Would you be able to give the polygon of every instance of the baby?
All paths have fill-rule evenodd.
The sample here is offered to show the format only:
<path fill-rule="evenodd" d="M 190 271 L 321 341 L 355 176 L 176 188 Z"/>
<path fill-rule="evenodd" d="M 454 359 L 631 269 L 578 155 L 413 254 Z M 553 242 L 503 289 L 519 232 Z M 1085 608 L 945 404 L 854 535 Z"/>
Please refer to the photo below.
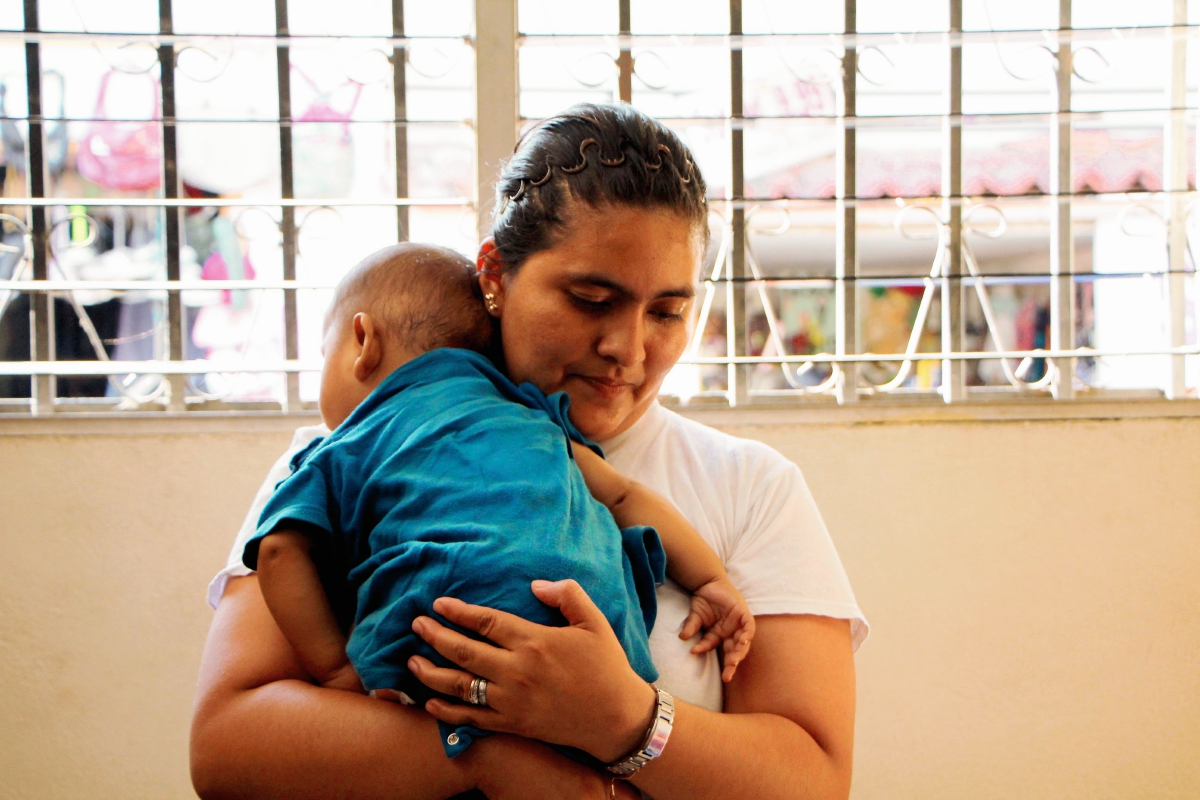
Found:
<path fill-rule="evenodd" d="M 666 572 L 695 595 L 680 638 L 706 631 L 693 653 L 707 652 L 723 641 L 724 679 L 729 680 L 749 649 L 755 622 L 716 555 L 670 503 L 615 471 L 569 421 L 566 394 L 547 397 L 531 384 L 513 385 L 484 354 L 495 350 L 495 322 L 484 312 L 470 262 L 452 251 L 404 243 L 384 249 L 361 262 L 340 283 L 325 321 L 319 409 L 332 433 L 295 455 L 291 475 L 277 486 L 244 553 L 244 564 L 257 571 L 265 602 L 305 668 L 323 685 L 422 705 L 435 695 L 407 670 L 408 659 L 417 653 L 442 666 L 453 666 L 411 631 L 414 617 L 433 614 L 432 602 L 443 595 L 506 611 L 541 624 L 565 625 L 562 613 L 539 602 L 529 587 L 533 580 L 576 579 L 605 614 L 636 672 L 648 682 L 657 679 L 647 642 L 656 614 L 655 588 Z M 482 730 L 440 726 L 448 756 L 460 754 Z"/>

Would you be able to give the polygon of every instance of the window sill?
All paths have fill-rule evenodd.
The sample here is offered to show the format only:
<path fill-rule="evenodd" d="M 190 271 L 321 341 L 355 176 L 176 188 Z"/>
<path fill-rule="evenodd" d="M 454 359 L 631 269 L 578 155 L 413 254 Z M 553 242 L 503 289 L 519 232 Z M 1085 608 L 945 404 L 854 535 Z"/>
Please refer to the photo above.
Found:
<path fill-rule="evenodd" d="M 732 409 L 723 403 L 693 401 L 686 405 L 665 397 L 663 405 L 693 420 L 716 426 L 753 425 L 780 425 L 943 424 L 950 423 L 1070 420 L 1104 420 L 1150 418 L 1200 418 L 1200 400 L 1169 400 L 1145 397 L 1121 399 L 1087 399 L 1067 401 L 1028 398 L 1005 401 L 979 401 L 950 405 L 933 402 L 864 401 L 848 407 L 824 402 L 793 403 L 757 402 Z M 0 414 L 0 436 L 67 435 L 197 435 L 217 433 L 258 433 L 289 432 L 300 426 L 318 424 L 321 418 L 315 409 L 297 412 L 232 410 L 183 412 L 147 411 L 69 413 L 32 416 L 25 414 Z"/>

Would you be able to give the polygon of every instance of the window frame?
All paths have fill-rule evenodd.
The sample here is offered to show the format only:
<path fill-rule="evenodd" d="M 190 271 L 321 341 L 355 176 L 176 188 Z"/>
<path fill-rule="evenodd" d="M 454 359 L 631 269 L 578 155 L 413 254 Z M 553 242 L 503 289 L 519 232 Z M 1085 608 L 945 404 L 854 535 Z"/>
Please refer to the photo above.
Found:
<path fill-rule="evenodd" d="M 1171 381 L 1164 398 L 1155 391 L 1092 390 L 1077 394 L 1073 378 L 1076 358 L 1104 354 L 1093 349 L 1073 347 L 1075 269 L 1071 210 L 1072 44 L 1082 32 L 1071 27 L 1071 0 L 1059 0 L 1059 29 L 1049 32 L 1057 74 L 1055 107 L 1051 115 L 1051 181 L 1050 340 L 1048 348 L 1004 353 L 1007 358 L 1045 358 L 1052 372 L 1048 391 L 999 394 L 966 387 L 964 366 L 967 360 L 1000 357 L 996 352 L 964 352 L 964 295 L 977 281 L 964 268 L 962 170 L 962 46 L 972 33 L 962 31 L 962 0 L 948 0 L 949 30 L 925 36 L 945 43 L 948 61 L 947 110 L 941 117 L 944 160 L 942 192 L 935 200 L 949 240 L 945 268 L 937 282 L 942 302 L 941 352 L 921 354 L 941 362 L 941 384 L 935 395 L 881 396 L 858 384 L 859 363 L 915 361 L 911 354 L 865 354 L 857 337 L 862 277 L 857 258 L 857 86 L 860 50 L 885 34 L 858 34 L 856 0 L 844 0 L 844 33 L 820 37 L 839 41 L 842 49 L 837 125 L 836 256 L 833 279 L 836 326 L 834 352 L 817 355 L 754 357 L 747 350 L 746 291 L 764 283 L 747 269 L 747 209 L 761 199 L 745 197 L 742 47 L 765 36 L 742 33 L 742 0 L 729 0 L 729 31 L 719 38 L 729 50 L 730 95 L 726 124 L 732 164 L 725 196 L 712 202 L 722 215 L 729 244 L 725 274 L 703 276 L 704 291 L 725 293 L 729 349 L 724 357 L 685 357 L 680 363 L 726 367 L 729 387 L 721 397 L 663 398 L 666 404 L 735 409 L 783 407 L 838 414 L 847 420 L 922 418 L 935 414 L 1044 418 L 1047 403 L 1060 409 L 1054 415 L 1142 415 L 1191 416 L 1200 404 L 1188 404 L 1184 359 L 1200 355 L 1200 347 L 1185 345 L 1186 237 L 1187 202 L 1197 193 L 1188 187 L 1186 53 L 1189 30 L 1186 1 L 1174 1 L 1169 119 L 1166 124 L 1163 200 L 1167 206 L 1170 349 L 1153 353 L 1171 356 Z M 24 40 L 28 101 L 28 212 L 33 279 L 1 286 L 30 293 L 32 361 L 0 363 L 2 374 L 30 374 L 33 392 L 26 415 L 56 417 L 120 413 L 55 398 L 57 376 L 139 372 L 163 374 L 170 383 L 169 401 L 131 409 L 174 414 L 217 412 L 312 414 L 316 403 L 300 401 L 299 374 L 320 368 L 299 358 L 296 293 L 317 286 L 296 280 L 296 207 L 354 205 L 354 201 L 296 199 L 292 187 L 289 47 L 294 39 L 343 37 L 294 37 L 289 34 L 287 0 L 275 0 L 281 187 L 279 202 L 253 203 L 281 207 L 284 269 L 282 281 L 204 281 L 204 289 L 279 289 L 284 295 L 284 361 L 239 367 L 237 371 L 285 373 L 286 395 L 281 402 L 245 403 L 184 398 L 186 375 L 222 371 L 218 362 L 184 361 L 182 291 L 195 287 L 180 276 L 181 213 L 198 201 L 181 197 L 176 165 L 175 71 L 162 69 L 163 198 L 142 200 L 94 198 L 81 203 L 96 206 L 147 206 L 163 208 L 167 281 L 137 282 L 137 289 L 163 289 L 167 295 L 169 359 L 155 362 L 65 362 L 37 356 L 52 353 L 51 293 L 83 288 L 122 288 L 111 282 L 49 280 L 47 210 L 83 199 L 46 198 L 45 125 L 42 109 L 41 43 L 51 37 L 85 37 L 90 34 L 46 34 L 39 30 L 37 0 L 25 0 Z M 522 44 L 545 36 L 518 32 L 516 0 L 477 0 L 474 13 L 475 91 L 475 197 L 441 202 L 407 198 L 407 134 L 403 0 L 392 0 L 397 196 L 394 200 L 401 239 L 406 239 L 410 206 L 470 203 L 476 210 L 480 239 L 488 234 L 494 178 L 528 121 L 520 116 L 519 55 Z M 759 364 L 831 364 L 835 378 L 820 395 L 758 396 L 748 388 L 750 371 Z M 617 71 L 619 99 L 632 101 L 633 48 L 664 37 L 631 32 L 631 0 L 618 0 Z M 159 33 L 121 36 L 155 44 L 160 64 L 174 64 L 178 46 L 189 39 L 173 32 L 171 0 L 159 0 Z M 204 200 L 203 205 L 248 205 L 245 201 Z"/>

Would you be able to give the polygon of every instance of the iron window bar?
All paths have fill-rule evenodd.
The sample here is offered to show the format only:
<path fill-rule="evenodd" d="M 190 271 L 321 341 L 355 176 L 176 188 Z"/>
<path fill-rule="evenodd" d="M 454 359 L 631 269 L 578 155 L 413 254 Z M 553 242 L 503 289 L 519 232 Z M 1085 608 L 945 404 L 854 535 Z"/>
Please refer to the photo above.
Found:
<path fill-rule="evenodd" d="M 7 116 L 14 121 L 33 121 L 42 123 L 77 122 L 129 122 L 133 123 L 156 122 L 172 126 L 202 124 L 264 124 L 289 126 L 321 124 L 311 121 L 269 117 L 244 117 L 240 118 L 222 117 L 174 117 L 169 119 L 155 118 L 123 118 L 116 115 L 102 118 L 85 116 L 51 117 Z M 403 128 L 417 126 L 459 126 L 472 127 L 472 121 L 465 119 L 446 119 L 394 120 L 383 118 L 372 119 L 364 118 L 340 121 L 338 125 L 393 125 Z"/>
<path fill-rule="evenodd" d="M 427 198 L 379 198 L 357 199 L 315 198 L 182 198 L 175 199 L 112 197 L 18 197 L 0 197 L 2 207 L 20 208 L 31 207 L 39 208 L 81 206 L 85 207 L 168 208 L 216 207 L 225 208 L 270 208 L 409 207 L 475 207 L 475 200 L 465 197 Z M 865 205 L 877 206 L 884 203 L 921 204 L 946 201 L 952 204 L 973 204 L 981 202 L 1042 200 L 1052 195 L 1038 193 L 1018 195 L 906 195 L 829 197 L 825 196 L 747 196 L 740 198 L 708 197 L 711 206 L 742 208 L 791 204 L 836 206 L 840 201 L 852 206 Z M 1084 199 L 1120 198 L 1130 203 L 1143 203 L 1157 198 L 1176 197 L 1187 199 L 1200 196 L 1200 192 L 1194 189 L 1174 190 L 1100 192 L 1096 191 L 1063 192 L 1056 196 Z"/>
<path fill-rule="evenodd" d="M 1171 32 L 1190 37 L 1200 30 L 1200 24 L 1173 24 L 1175 25 L 1113 26 L 1094 28 L 1048 29 L 1042 28 L 1012 29 L 985 29 L 950 31 L 782 33 L 723 33 L 537 34 L 523 33 L 518 36 L 518 45 L 524 47 L 604 47 L 624 49 L 689 45 L 735 49 L 751 47 L 846 47 L 861 49 L 872 46 L 904 44 L 909 45 L 952 45 L 959 46 L 993 44 L 997 37 L 1003 37 L 1005 44 L 1089 43 L 1133 39 L 1161 39 L 1164 33 Z"/>
<path fill-rule="evenodd" d="M 941 351 L 921 351 L 913 353 L 864 353 L 845 355 L 823 353 L 776 356 L 739 356 L 733 357 L 683 356 L 678 363 L 688 365 L 726 366 L 730 363 L 738 365 L 766 365 L 818 363 L 836 365 L 880 362 L 901 363 L 908 361 L 972 361 L 1037 359 L 1100 358 L 1158 356 L 1200 356 L 1200 345 L 1185 345 L 1180 347 L 1106 350 L 1084 347 L 1067 350 L 1035 349 L 1026 350 L 949 352 Z M 160 360 L 132 361 L 0 361 L 0 375 L 37 376 L 116 375 L 129 373 L 150 374 L 278 373 L 320 372 L 322 363 L 316 360 L 240 360 L 191 359 L 182 361 Z"/>
<path fill-rule="evenodd" d="M 722 122 L 730 132 L 732 172 L 725 198 L 711 198 L 721 212 L 723 233 L 717 263 L 703 282 L 707 292 L 723 284 L 731 305 L 729 353 L 722 357 L 700 355 L 694 339 L 680 364 L 727 367 L 730 389 L 720 392 L 702 391 L 692 396 L 724 396 L 732 405 L 758 397 L 814 393 L 814 388 L 772 390 L 748 388 L 748 368 L 762 364 L 796 368 L 827 363 L 840 379 L 815 389 L 847 403 L 882 390 L 847 378 L 860 363 L 943 362 L 941 395 L 947 402 L 967 399 L 970 392 L 956 386 L 962 365 L 970 361 L 1043 359 L 1068 364 L 1080 358 L 1170 356 L 1173 382 L 1167 397 L 1178 398 L 1184 358 L 1200 354 L 1200 346 L 1183 344 L 1185 278 L 1186 228 L 1194 191 L 1187 186 L 1187 144 L 1186 45 L 1200 26 L 1186 24 L 1186 2 L 1174 0 L 1174 25 L 1091 30 L 1070 28 L 1070 0 L 1060 0 L 1060 30 L 961 31 L 961 0 L 949 0 L 951 31 L 904 34 L 902 43 L 945 45 L 950 58 L 947 114 L 880 117 L 856 117 L 856 49 L 896 43 L 896 34 L 857 33 L 855 1 L 846 0 L 846 33 L 809 35 L 743 35 L 740 0 L 731 0 L 729 34 L 673 36 L 631 35 L 627 0 L 622 0 L 621 36 L 514 36 L 514 42 L 526 46 L 602 41 L 631 52 L 634 47 L 698 44 L 729 47 L 731 84 L 729 117 L 663 118 L 669 122 Z M 0 374 L 33 376 L 35 411 L 67 406 L 42 389 L 59 376 L 141 373 L 174 376 L 219 373 L 267 372 L 290 374 L 320 370 L 319 362 L 298 359 L 290 346 L 284 360 L 221 359 L 185 360 L 173 351 L 171 361 L 55 361 L 50 346 L 49 296 L 88 289 L 163 291 L 176 298 L 189 289 L 275 289 L 290 294 L 329 286 L 286 276 L 283 280 L 183 281 L 168 270 L 168 281 L 54 281 L 48 276 L 45 209 L 51 206 L 152 207 L 177 216 L 179 207 L 278 207 L 285 213 L 298 207 L 395 206 L 399 217 L 413 206 L 475 206 L 471 198 L 346 200 L 279 198 L 196 199 L 173 197 L 165 183 L 163 198 L 46 198 L 45 194 L 39 61 L 39 44 L 59 38 L 95 40 L 96 34 L 37 32 L 36 0 L 26 0 L 26 31 L 15 36 L 25 43 L 29 96 L 29 198 L 4 198 L 5 207 L 29 209 L 29 261 L 34 279 L 0 283 L 0 296 L 19 290 L 33 295 L 35 332 L 31 362 L 0 362 Z M 744 196 L 742 130 L 757 121 L 792 118 L 745 115 L 741 97 L 741 50 L 758 44 L 814 46 L 839 50 L 843 71 L 840 114 L 796 119 L 833 122 L 839 129 L 839 190 L 834 198 L 756 198 Z M 1140 115 L 1165 114 L 1164 190 L 1153 192 L 1074 192 L 1070 174 L 1070 134 L 1073 121 L 1110 119 L 1122 110 L 1082 112 L 1070 110 L 1071 47 L 1076 43 L 1157 37 L 1171 33 L 1171 81 L 1166 108 L 1126 110 Z M 1059 210 L 1054 227 L 1059 256 L 1050 273 L 980 274 L 963 234 L 966 211 L 981 199 L 961 195 L 961 126 L 992 119 L 1049 126 L 1056 143 L 1051 198 Z M 890 120 L 939 123 L 943 128 L 944 171 L 942 193 L 934 197 L 901 198 L 941 212 L 938 255 L 930 275 L 876 277 L 859 274 L 855 254 L 858 207 L 893 198 L 859 198 L 855 192 L 855 129 Z M 1169 262 L 1166 271 L 1118 273 L 1078 273 L 1071 262 L 1071 203 L 1075 198 L 1114 197 L 1130 202 L 1161 201 L 1168 230 Z M 1115 351 L 1072 346 L 1071 299 L 1076 282 L 1137 276 L 1163 276 L 1169 283 L 1171 322 L 1170 347 Z M 961 46 L 993 43 L 1001 33 L 1007 42 L 1051 43 L 1058 66 L 1055 109 L 1049 113 L 962 115 Z M 762 287 L 789 283 L 811 287 L 833 287 L 839 291 L 840 332 L 834 353 L 787 354 L 780 341 L 776 355 L 748 355 L 745 346 L 745 292 L 758 290 L 770 320 L 775 314 Z M 794 202 L 809 207 L 823 204 L 837 211 L 838 258 L 833 277 L 763 275 L 748 243 L 754 206 Z M 1007 282 L 1057 284 L 1050 329 L 1060 332 L 1050 348 L 1008 349 L 965 351 L 960 331 L 962 292 Z M 947 297 L 941 349 L 927 352 L 910 347 L 903 353 L 867 353 L 858 343 L 859 292 L 866 287 L 922 285 Z M 397 50 L 415 41 L 449 37 L 404 37 L 398 0 L 393 0 L 393 38 L 288 35 L 285 1 L 277 0 L 277 36 L 173 35 L 168 10 L 160 33 L 126 35 L 158 46 L 164 64 L 173 44 L 227 38 L 274 41 L 284 64 L 290 45 L 323 38 L 389 41 Z M 1056 398 L 1067 399 L 1074 389 L 1071 369 L 1049 374 Z M 244 120 L 280 125 L 281 143 L 291 123 L 281 76 L 279 119 Z M 1013 389 L 1023 395 L 1040 387 L 1011 380 L 1009 387 L 971 387 L 973 393 Z M 411 122 L 402 118 L 402 85 L 397 81 L 396 120 L 398 159 L 401 131 Z M 161 124 L 165 129 L 181 121 L 169 114 L 165 94 Z M 221 405 L 187 400 L 192 407 L 217 408 Z M 294 407 L 295 393 L 290 390 L 282 409 Z M 913 394 L 909 387 L 894 386 L 891 394 Z M 287 173 L 291 161 L 281 153 L 281 169 Z M 619 79 L 622 98 L 631 76 Z M 702 313 L 711 309 L 711 295 L 706 295 Z"/>
<path fill-rule="evenodd" d="M 615 49 L 685 45 L 696 45 L 739 49 L 756 46 L 847 46 L 855 48 L 897 44 L 899 35 L 904 44 L 920 45 L 973 44 L 992 44 L 998 36 L 1007 44 L 1110 41 L 1114 39 L 1159 38 L 1168 31 L 1195 36 L 1200 24 L 1182 22 L 1169 25 L 1079 27 L 1061 30 L 1038 28 L 978 29 L 955 31 L 915 31 L 898 33 L 893 31 L 794 33 L 669 33 L 541 34 L 519 33 L 516 38 L 517 46 L 556 47 L 584 47 L 611 46 Z M 342 40 L 378 43 L 394 47 L 405 47 L 415 44 L 450 42 L 475 46 L 472 37 L 448 35 L 301 34 L 289 33 L 283 36 L 255 33 L 197 33 L 42 31 L 27 25 L 25 30 L 0 29 L 0 43 L 11 42 L 54 44 L 71 42 L 113 44 L 145 41 L 157 46 L 164 43 L 186 45 L 222 40 L 289 46 L 296 44 Z"/>
<path fill-rule="evenodd" d="M 928 38 L 946 44 L 949 58 L 946 114 L 936 116 L 943 126 L 943 173 L 938 248 L 904 357 L 859 354 L 859 291 L 865 284 L 858 275 L 856 210 L 864 198 L 856 197 L 857 47 L 870 38 L 858 36 L 856 1 L 845 0 L 845 33 L 836 39 L 842 44 L 842 80 L 832 82 L 837 101 L 836 114 L 823 117 L 836 123 L 835 254 L 834 277 L 820 282 L 834 287 L 834 354 L 787 356 L 772 302 L 764 290 L 767 281 L 746 246 L 748 198 L 743 195 L 742 76 L 739 46 L 749 40 L 741 35 L 741 3 L 730 0 L 731 103 L 727 121 L 733 156 L 720 246 L 701 301 L 698 332 L 706 327 L 717 283 L 726 282 L 726 357 L 701 358 L 694 340 L 681 364 L 727 366 L 727 390 L 700 395 L 723 395 L 731 407 L 749 399 L 747 364 L 779 365 L 794 394 L 831 394 L 842 404 L 854 402 L 862 395 L 900 391 L 913 362 L 934 360 L 916 350 L 934 294 L 941 297 L 941 396 L 946 403 L 966 401 L 965 362 L 999 358 L 1008 385 L 1020 393 L 1048 389 L 1055 399 L 1070 400 L 1076 391 L 1076 359 L 1157 354 L 1171 356 L 1173 388 L 1166 393 L 1169 398 L 1186 396 L 1183 359 L 1197 350 L 1184 345 L 1184 293 L 1188 187 L 1186 149 L 1186 1 L 1175 0 L 1174 26 L 1157 29 L 1172 32 L 1172 72 L 1163 192 L 1170 235 L 1170 263 L 1164 273 L 1170 282 L 1171 346 L 1153 351 L 1105 351 L 1075 346 L 1074 299 L 1076 283 L 1072 206 L 1075 196 L 1119 196 L 1124 193 L 1074 192 L 1072 180 L 1072 123 L 1078 116 L 1071 112 L 1072 43 L 1087 40 L 1071 28 L 1071 0 L 1059 0 L 1060 29 L 1047 37 L 1055 47 L 1054 110 L 1048 114 L 1021 115 L 1022 119 L 1049 120 L 1051 137 L 1051 180 L 1048 194 L 1053 203 L 1050 275 L 1040 278 L 1050 285 L 1050 347 L 1017 351 L 1005 349 L 987 293 L 988 278 L 982 275 L 969 244 L 963 237 L 964 206 L 977 207 L 978 199 L 962 196 L 962 97 L 962 47 L 972 39 L 962 31 L 962 1 L 948 0 L 949 32 Z M 775 356 L 746 357 L 745 290 L 748 283 L 757 288 L 768 330 L 766 347 L 775 347 Z M 964 291 L 970 286 L 977 294 L 994 351 L 964 352 Z M 856 364 L 901 361 L 897 376 L 882 385 L 866 385 L 856 377 Z M 829 378 L 813 386 L 800 385 L 789 363 L 807 371 L 820 362 L 832 366 Z M 1038 357 L 1049 366 L 1043 379 L 1026 383 L 1022 373 Z M 1021 359 L 1015 371 L 1006 362 L 1012 357 Z M 622 48 L 634 44 L 621 36 Z M 752 275 L 744 274 L 748 256 Z"/>
<path fill-rule="evenodd" d="M 274 197 L 270 198 L 166 198 L 90 197 L 49 197 L 30 196 L 26 197 L 0 197 L 0 202 L 6 207 L 33 207 L 37 208 L 74 206 L 97 207 L 185 208 L 204 207 L 242 208 L 279 207 L 289 208 L 306 207 L 369 207 L 392 206 L 402 207 L 473 206 L 474 200 L 462 197 L 436 198 L 382 198 L 360 199 Z"/>
<path fill-rule="evenodd" d="M 16 292 L 29 293 L 32 335 L 29 362 L 0 362 L 0 374 L 31 376 L 30 398 L 4 398 L 3 406 L 28 405 L 35 415 L 74 406 L 114 402 L 106 398 L 56 398 L 55 378 L 70 375 L 107 375 L 123 400 L 137 407 L 165 396 L 168 410 L 179 411 L 198 406 L 214 409 L 253 407 L 297 410 L 314 406 L 300 402 L 296 372 L 315 368 L 298 358 L 296 291 L 310 287 L 296 280 L 296 208 L 395 207 L 400 239 L 406 238 L 409 207 L 475 206 L 473 198 L 409 199 L 407 181 L 407 127 L 405 71 L 407 46 L 417 42 L 464 42 L 463 37 L 405 37 L 402 0 L 392 1 L 392 36 L 291 36 L 288 29 L 286 0 L 276 0 L 275 36 L 177 35 L 174 30 L 171 0 L 159 0 L 159 29 L 156 33 L 100 34 L 85 32 L 46 32 L 39 30 L 38 0 L 24 0 L 24 31 L 0 31 L 0 43 L 19 42 L 24 44 L 28 106 L 26 117 L 8 117 L 27 124 L 26 169 L 28 176 L 28 197 L 4 197 L 3 208 L 27 211 L 27 224 L 8 214 L 1 215 L 23 233 L 24 245 L 10 280 L 0 281 L 0 314 Z M 185 375 L 217 373 L 225 369 L 235 373 L 264 371 L 243 356 L 235 359 L 184 360 L 185 331 L 182 297 L 194 282 L 181 280 L 181 209 L 194 207 L 279 208 L 284 268 L 283 281 L 229 281 L 235 287 L 263 290 L 272 282 L 284 293 L 284 361 L 273 360 L 266 371 L 286 373 L 287 390 L 282 403 L 212 403 L 204 392 L 188 398 L 184 381 Z M 100 43 L 142 44 L 153 47 L 159 68 L 159 113 L 157 121 L 162 135 L 161 196 L 156 198 L 47 197 L 44 127 L 49 120 L 42 113 L 41 45 L 79 43 L 96 46 Z M 395 126 L 397 197 L 363 200 L 293 197 L 290 92 L 290 47 L 294 44 L 351 40 L 392 45 L 395 118 L 381 121 Z M 223 40 L 272 42 L 277 48 L 278 118 L 235 120 L 241 122 L 276 124 L 279 130 L 281 189 L 279 198 L 182 198 L 177 168 L 176 126 L 183 121 L 175 116 L 176 47 Z M 90 290 L 162 291 L 166 296 L 166 360 L 111 361 L 88 314 L 76 296 L 78 282 L 53 280 L 50 274 L 48 208 L 73 206 L 159 209 L 161 218 L 167 281 L 83 281 Z M 99 359 L 96 363 L 56 360 L 52 296 L 68 300 Z M 110 376 L 131 373 L 156 374 L 167 378 L 153 394 L 138 399 Z M 95 239 L 95 221 L 72 210 L 70 220 L 82 215 L 89 223 L 88 243 Z M 201 281 L 196 290 L 214 290 L 213 281 Z M 86 120 L 54 118 L 56 123 Z M 415 124 L 440 124 L 438 119 Z M 9 252 L 20 248 L 2 245 Z"/>
<path fill-rule="evenodd" d="M 454 43 L 474 46 L 471 37 L 442 35 L 403 35 L 402 31 L 391 36 L 364 34 L 296 34 L 288 33 L 283 35 L 235 33 L 113 32 L 18 30 L 0 29 L 0 44 L 14 41 L 43 44 L 87 44 L 120 45 L 128 42 L 147 43 L 156 47 L 163 44 L 178 45 L 193 45 L 226 40 L 249 44 L 269 44 L 284 47 L 315 42 L 359 41 L 364 43 L 381 44 L 396 48 L 404 48 L 414 44 Z"/>
<path fill-rule="evenodd" d="M 1007 127 L 1021 127 L 1037 125 L 1048 125 L 1052 118 L 1084 122 L 1111 123 L 1123 117 L 1140 117 L 1151 118 L 1163 115 L 1180 113 L 1193 118 L 1200 116 L 1196 109 L 1186 106 L 1148 106 L 1135 108 L 1112 108 L 1099 111 L 992 112 L 969 114 L 877 114 L 854 117 L 843 120 L 847 127 L 864 128 L 882 128 L 911 127 L 921 129 L 930 129 L 943 124 L 968 127 L 985 127 L 992 125 Z M 721 124 L 736 129 L 751 129 L 760 123 L 791 122 L 834 123 L 842 120 L 835 113 L 803 115 L 759 115 L 747 114 L 735 119 L 717 116 L 658 116 L 659 120 L 670 125 L 686 125 Z M 522 118 L 522 125 L 538 124 L 540 118 Z M 1140 128 L 1153 127 L 1140 120 L 1130 126 Z M 231 120 L 235 122 L 271 122 L 274 120 Z M 73 117 L 70 121 L 88 121 Z M 199 122 L 221 120 L 193 120 Z"/>

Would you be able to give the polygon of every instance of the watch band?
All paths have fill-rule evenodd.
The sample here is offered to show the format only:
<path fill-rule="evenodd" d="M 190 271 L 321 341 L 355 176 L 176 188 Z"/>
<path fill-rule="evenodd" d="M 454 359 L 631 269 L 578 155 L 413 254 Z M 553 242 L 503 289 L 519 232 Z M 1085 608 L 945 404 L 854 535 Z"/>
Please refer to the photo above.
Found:
<path fill-rule="evenodd" d="M 622 778 L 627 778 L 662 753 L 672 730 L 674 715 L 674 698 L 664 690 L 655 687 L 657 694 L 657 702 L 655 714 L 642 745 L 630 755 L 619 761 L 605 766 L 608 771 Z"/>

